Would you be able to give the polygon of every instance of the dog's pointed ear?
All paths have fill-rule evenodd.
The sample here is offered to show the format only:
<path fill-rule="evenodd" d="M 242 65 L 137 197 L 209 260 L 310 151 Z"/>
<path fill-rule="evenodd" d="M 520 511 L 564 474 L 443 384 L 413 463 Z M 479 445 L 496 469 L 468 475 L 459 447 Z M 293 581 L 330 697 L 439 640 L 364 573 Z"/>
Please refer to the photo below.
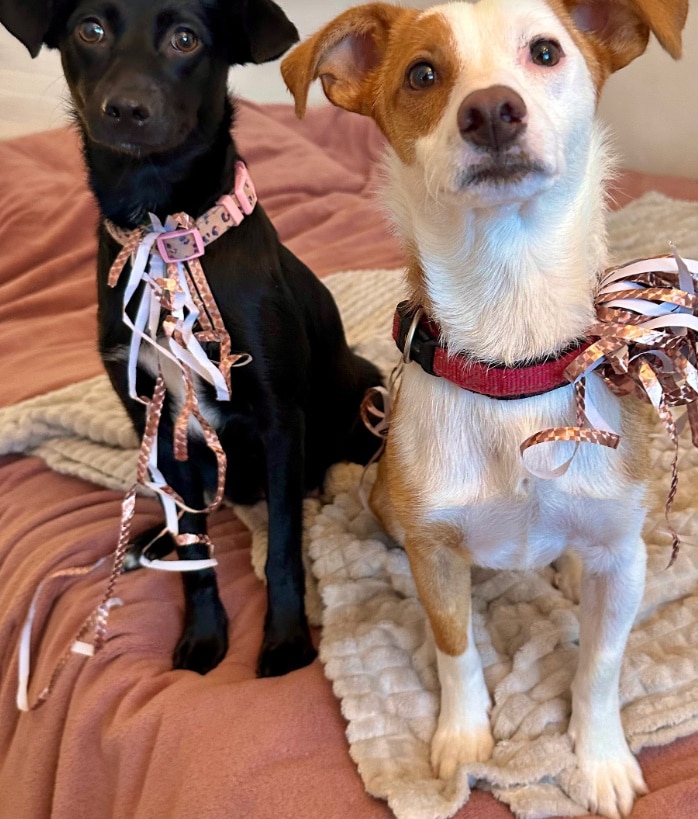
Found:
<path fill-rule="evenodd" d="M 582 31 L 592 36 L 600 47 L 610 72 L 620 69 L 646 51 L 650 33 L 654 33 L 663 48 L 676 60 L 682 55 L 682 33 L 688 13 L 688 0 L 563 0 L 577 27 Z"/>
<path fill-rule="evenodd" d="M 249 58 L 243 62 L 263 63 L 276 59 L 286 52 L 291 46 L 299 40 L 299 35 L 296 28 L 283 11 L 273 0 L 245 0 L 242 15 L 242 25 L 247 47 L 249 51 Z"/>
<path fill-rule="evenodd" d="M 0 23 L 27 48 L 32 57 L 36 57 L 40 50 L 53 15 L 54 5 L 53 0 L 0 0 Z"/>
<path fill-rule="evenodd" d="M 383 3 L 373 3 L 349 9 L 293 50 L 282 62 L 281 69 L 284 80 L 295 101 L 296 114 L 302 118 L 306 109 L 308 92 L 311 82 L 320 77 L 325 95 L 334 105 L 356 113 L 369 114 L 372 104 L 371 82 L 385 52 L 391 28 L 396 20 L 405 13 L 405 9 Z"/>

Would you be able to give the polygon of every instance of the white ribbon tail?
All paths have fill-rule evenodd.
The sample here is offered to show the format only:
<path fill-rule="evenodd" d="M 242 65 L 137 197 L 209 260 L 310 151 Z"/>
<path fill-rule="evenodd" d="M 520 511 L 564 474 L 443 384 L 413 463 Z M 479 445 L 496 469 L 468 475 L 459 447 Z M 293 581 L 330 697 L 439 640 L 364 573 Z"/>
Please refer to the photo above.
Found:
<path fill-rule="evenodd" d="M 182 572 L 198 571 L 216 567 L 219 562 L 214 558 L 195 560 L 159 560 L 161 559 L 150 560 L 142 554 L 139 562 L 143 567 L 157 570 L 181 573 Z"/>
<path fill-rule="evenodd" d="M 16 698 L 16 705 L 19 710 L 25 712 L 29 711 L 28 691 L 31 661 L 31 633 L 39 597 L 46 583 L 60 577 L 70 576 L 76 570 L 67 569 L 54 572 L 40 582 L 36 588 L 29 607 L 20 635 L 18 654 L 18 684 Z M 108 558 L 102 557 L 91 566 L 80 567 L 84 569 L 83 575 L 91 572 L 102 564 Z"/>

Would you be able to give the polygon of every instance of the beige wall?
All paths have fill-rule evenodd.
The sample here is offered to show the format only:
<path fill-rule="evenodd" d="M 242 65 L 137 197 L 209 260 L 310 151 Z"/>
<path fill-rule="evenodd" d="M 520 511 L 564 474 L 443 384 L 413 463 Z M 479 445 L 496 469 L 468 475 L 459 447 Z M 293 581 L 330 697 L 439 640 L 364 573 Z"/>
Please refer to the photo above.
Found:
<path fill-rule="evenodd" d="M 675 62 L 653 41 L 645 55 L 612 77 L 605 88 L 601 103 L 601 114 L 612 127 L 625 164 L 638 170 L 688 176 L 698 179 L 698 0 L 690 0 L 688 21 L 684 36 L 684 53 L 681 61 Z"/>
<path fill-rule="evenodd" d="M 698 177 L 698 0 L 692 0 L 685 38 L 684 58 L 676 64 L 653 42 L 647 55 L 612 78 L 606 88 L 601 103 L 601 115 L 611 125 L 625 165 L 641 170 Z M 65 116 L 64 89 L 57 54 L 44 52 L 33 62 L 25 50 L 2 29 L 0 33 L 0 139 L 62 124 Z M 231 86 L 236 93 L 259 101 L 291 101 L 279 76 L 278 63 L 266 66 L 237 68 L 231 72 Z M 354 3 L 350 0 L 281 0 L 281 4 L 298 27 L 302 36 L 306 36 L 335 14 Z M 314 87 L 312 101 L 318 103 L 323 99 L 319 88 Z M 411 5 L 426 6 L 429 0 L 413 0 Z"/>

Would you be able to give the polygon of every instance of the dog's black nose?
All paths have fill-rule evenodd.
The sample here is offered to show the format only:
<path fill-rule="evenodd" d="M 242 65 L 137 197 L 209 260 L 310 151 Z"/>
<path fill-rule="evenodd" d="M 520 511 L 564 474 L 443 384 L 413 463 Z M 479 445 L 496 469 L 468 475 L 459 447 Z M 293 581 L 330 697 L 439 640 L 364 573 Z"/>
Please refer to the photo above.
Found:
<path fill-rule="evenodd" d="M 108 118 L 124 125 L 132 125 L 143 126 L 151 118 L 151 113 L 148 107 L 137 100 L 124 96 L 105 99 L 102 105 L 102 113 Z"/>
<path fill-rule="evenodd" d="M 458 125 L 462 138 L 476 146 L 498 151 L 510 145 L 526 128 L 527 109 L 524 101 L 517 92 L 506 86 L 497 85 L 471 93 L 461 104 L 458 113 Z"/>

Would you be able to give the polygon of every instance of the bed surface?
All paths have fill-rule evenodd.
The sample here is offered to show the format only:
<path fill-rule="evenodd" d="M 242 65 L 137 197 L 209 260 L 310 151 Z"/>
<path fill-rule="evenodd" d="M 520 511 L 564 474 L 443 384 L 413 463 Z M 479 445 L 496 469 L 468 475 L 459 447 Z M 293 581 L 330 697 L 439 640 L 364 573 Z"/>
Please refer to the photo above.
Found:
<path fill-rule="evenodd" d="M 230 616 L 230 650 L 221 665 L 205 677 L 171 669 L 171 653 L 180 631 L 182 603 L 179 577 L 157 572 L 138 571 L 119 582 L 118 593 L 125 605 L 112 611 L 107 644 L 93 659 L 71 658 L 47 703 L 32 713 L 20 714 L 15 707 L 18 635 L 37 584 L 55 569 L 91 564 L 114 549 L 119 525 L 121 494 L 54 473 L 37 458 L 4 456 L 0 464 L 0 819 L 135 817 L 389 817 L 388 806 L 367 796 L 347 750 L 344 719 L 319 662 L 281 679 L 256 680 L 254 672 L 265 607 L 265 592 L 251 570 L 249 534 L 229 508 L 215 514 L 210 533 L 218 548 L 220 594 Z M 101 374 L 95 343 L 94 232 L 97 214 L 86 187 L 77 140 L 71 130 L 58 130 L 0 143 L 0 245 L 4 250 L 0 271 L 1 407 Z M 342 270 L 399 267 L 402 255 L 373 199 L 382 142 L 371 121 L 327 107 L 314 111 L 300 124 L 289 107 L 241 103 L 236 134 L 263 204 L 287 245 L 321 277 Z M 34 631 L 31 695 L 48 681 L 57 660 L 103 592 L 107 565 L 78 580 L 52 580 L 39 600 Z M 698 799 L 698 734 L 664 748 L 643 751 L 640 760 L 652 793 L 636 803 L 633 819 L 694 816 Z M 677 197 L 698 200 L 698 182 L 624 173 L 614 199 L 621 206 L 649 189 Z M 510 811 L 488 794 L 476 791 L 457 817 L 511 817 Z M 138 532 L 161 519 L 155 501 L 141 500 L 133 529 Z"/>

